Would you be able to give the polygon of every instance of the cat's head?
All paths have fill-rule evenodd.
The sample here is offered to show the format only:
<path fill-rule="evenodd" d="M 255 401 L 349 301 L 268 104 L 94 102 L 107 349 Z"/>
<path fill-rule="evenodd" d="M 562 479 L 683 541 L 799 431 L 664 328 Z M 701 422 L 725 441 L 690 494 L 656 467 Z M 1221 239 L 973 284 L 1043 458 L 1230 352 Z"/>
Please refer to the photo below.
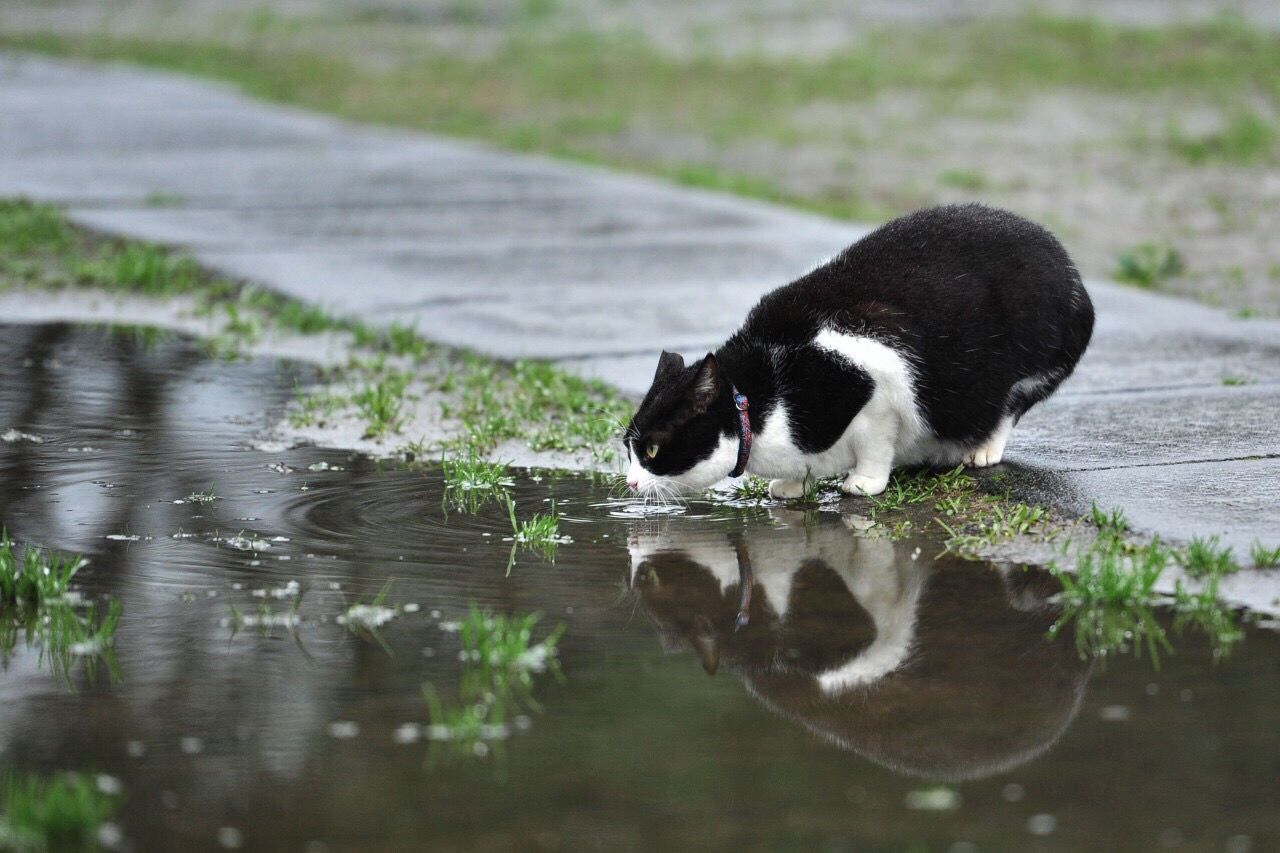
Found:
<path fill-rule="evenodd" d="M 735 467 L 738 447 L 737 424 L 730 385 L 722 376 L 715 356 L 711 354 L 687 367 L 679 354 L 663 351 L 650 389 L 632 419 L 625 433 L 630 463 L 627 479 L 632 490 L 646 497 L 657 497 L 696 491 L 707 487 L 729 475 Z"/>

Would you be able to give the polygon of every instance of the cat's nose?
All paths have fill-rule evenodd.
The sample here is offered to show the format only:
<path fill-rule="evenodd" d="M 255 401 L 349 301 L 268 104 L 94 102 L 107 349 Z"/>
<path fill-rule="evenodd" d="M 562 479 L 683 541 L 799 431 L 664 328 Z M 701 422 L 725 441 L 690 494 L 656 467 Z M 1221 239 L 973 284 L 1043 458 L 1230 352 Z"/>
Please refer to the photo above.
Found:
<path fill-rule="evenodd" d="M 631 491 L 638 491 L 638 480 L 634 478 L 627 478 L 627 484 Z"/>

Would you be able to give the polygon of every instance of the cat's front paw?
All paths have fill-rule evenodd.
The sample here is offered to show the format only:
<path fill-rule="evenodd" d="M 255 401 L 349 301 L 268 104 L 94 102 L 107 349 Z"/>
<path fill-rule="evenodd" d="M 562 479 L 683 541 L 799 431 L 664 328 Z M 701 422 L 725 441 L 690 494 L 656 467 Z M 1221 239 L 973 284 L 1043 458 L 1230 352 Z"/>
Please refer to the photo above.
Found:
<path fill-rule="evenodd" d="M 769 492 L 770 496 L 776 499 L 783 499 L 788 500 L 801 498 L 804 494 L 804 483 L 801 481 L 795 481 L 776 479 L 769 482 Z"/>
<path fill-rule="evenodd" d="M 852 472 L 842 482 L 840 488 L 844 493 L 852 495 L 872 496 L 880 494 L 884 491 L 888 483 L 889 475 L 869 475 Z"/>

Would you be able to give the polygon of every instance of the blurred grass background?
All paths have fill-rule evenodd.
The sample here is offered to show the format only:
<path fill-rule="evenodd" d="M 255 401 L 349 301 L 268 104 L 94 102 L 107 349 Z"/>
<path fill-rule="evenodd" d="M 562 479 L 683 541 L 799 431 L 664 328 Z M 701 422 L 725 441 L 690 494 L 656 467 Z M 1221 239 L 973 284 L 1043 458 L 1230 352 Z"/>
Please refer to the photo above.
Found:
<path fill-rule="evenodd" d="M 0 46 L 95 59 L 121 59 L 234 82 L 253 95 L 370 121 L 480 139 L 502 146 L 614 166 L 859 220 L 877 221 L 926 204 L 975 199 L 1012 208 L 1057 229 L 1087 274 L 1109 276 L 1230 306 L 1243 316 L 1280 310 L 1280 3 L 1125 0 L 1040 4 L 928 0 L 857 4 L 796 0 L 763 3 L 594 0 L 289 0 L 268 4 L 256 0 L 8 0 L 0 13 Z"/>

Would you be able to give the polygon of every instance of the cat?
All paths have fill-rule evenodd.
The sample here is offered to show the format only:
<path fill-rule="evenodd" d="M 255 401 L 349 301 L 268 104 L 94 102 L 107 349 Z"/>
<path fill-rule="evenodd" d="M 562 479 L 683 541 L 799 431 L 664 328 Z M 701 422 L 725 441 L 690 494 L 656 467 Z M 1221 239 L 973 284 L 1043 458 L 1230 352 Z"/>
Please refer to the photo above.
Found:
<path fill-rule="evenodd" d="M 722 519 L 690 519 L 656 529 L 637 529 L 629 535 L 629 587 L 668 653 L 693 652 L 708 675 L 732 668 L 755 700 L 830 743 L 900 772 L 937 781 L 981 778 L 1013 768 L 1045 752 L 1061 737 L 1080 709 L 1093 664 L 1079 655 L 1069 631 L 1046 639 L 1061 612 L 1052 597 L 1061 589 L 1047 572 L 1014 568 L 973 571 L 973 565 L 954 557 L 933 558 L 910 543 L 856 535 L 832 512 L 813 515 L 773 508 L 771 523 L 728 532 Z M 747 625 L 738 624 L 740 563 L 748 560 L 756 580 Z"/>
<path fill-rule="evenodd" d="M 769 478 L 773 497 L 798 498 L 811 478 L 841 475 L 844 493 L 876 496 L 885 489 L 894 466 L 925 463 L 982 467 L 1000 463 L 1013 426 L 1032 405 L 1047 398 L 1073 371 L 1093 335 L 1094 309 L 1077 270 L 1064 248 L 1047 230 L 1012 213 L 975 204 L 928 208 L 889 222 L 801 278 L 764 296 L 723 347 L 688 366 L 680 355 L 663 351 L 651 386 L 623 435 L 629 457 L 628 486 L 645 497 L 692 492 L 745 472 Z"/>

